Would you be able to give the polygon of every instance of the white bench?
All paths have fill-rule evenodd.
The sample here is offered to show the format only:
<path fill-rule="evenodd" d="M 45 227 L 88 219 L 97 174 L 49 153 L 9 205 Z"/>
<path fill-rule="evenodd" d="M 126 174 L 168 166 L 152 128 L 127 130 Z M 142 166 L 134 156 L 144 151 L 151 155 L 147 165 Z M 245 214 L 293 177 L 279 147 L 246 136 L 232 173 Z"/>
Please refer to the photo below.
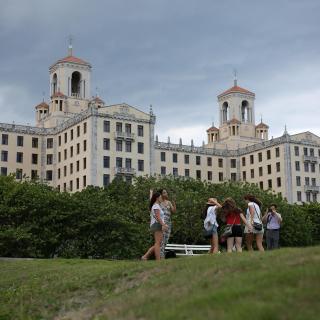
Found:
<path fill-rule="evenodd" d="M 211 247 L 209 246 L 211 245 L 196 245 L 178 244 L 167 244 L 165 248 L 165 250 L 171 250 L 175 252 L 177 256 L 189 256 L 200 255 L 206 253 L 208 253 Z M 194 253 L 194 251 L 199 251 L 203 253 Z"/>

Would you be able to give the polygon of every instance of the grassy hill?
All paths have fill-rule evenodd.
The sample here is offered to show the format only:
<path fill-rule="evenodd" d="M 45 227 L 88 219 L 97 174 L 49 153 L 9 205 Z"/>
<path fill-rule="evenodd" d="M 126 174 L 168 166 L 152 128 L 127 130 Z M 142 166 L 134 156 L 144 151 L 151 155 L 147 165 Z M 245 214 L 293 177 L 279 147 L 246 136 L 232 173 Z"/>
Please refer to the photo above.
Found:
<path fill-rule="evenodd" d="M 320 246 L 296 249 L 287 249 L 261 254 L 257 252 L 250 253 L 182 258 L 159 262 L 83 260 L 0 260 L 0 319 L 132 319 L 273 319 L 318 319 L 320 312 L 319 298 L 320 294 Z"/>

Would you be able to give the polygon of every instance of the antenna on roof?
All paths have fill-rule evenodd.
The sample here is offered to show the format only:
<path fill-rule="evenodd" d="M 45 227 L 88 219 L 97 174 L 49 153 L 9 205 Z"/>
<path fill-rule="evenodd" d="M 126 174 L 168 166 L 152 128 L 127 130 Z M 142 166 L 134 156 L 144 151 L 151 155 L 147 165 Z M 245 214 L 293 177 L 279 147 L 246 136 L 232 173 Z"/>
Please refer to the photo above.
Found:
<path fill-rule="evenodd" d="M 68 48 L 68 55 L 71 56 L 72 56 L 72 52 L 73 48 L 72 44 L 73 40 L 73 36 L 71 35 L 69 35 L 68 40 L 69 43 Z"/>
<path fill-rule="evenodd" d="M 45 91 L 42 92 L 43 98 L 43 103 L 45 100 Z"/>
<path fill-rule="evenodd" d="M 234 68 L 233 72 L 234 76 L 234 86 L 237 86 L 237 70 Z"/>
<path fill-rule="evenodd" d="M 98 87 L 94 88 L 96 89 L 96 97 L 98 97 L 99 96 Z"/>

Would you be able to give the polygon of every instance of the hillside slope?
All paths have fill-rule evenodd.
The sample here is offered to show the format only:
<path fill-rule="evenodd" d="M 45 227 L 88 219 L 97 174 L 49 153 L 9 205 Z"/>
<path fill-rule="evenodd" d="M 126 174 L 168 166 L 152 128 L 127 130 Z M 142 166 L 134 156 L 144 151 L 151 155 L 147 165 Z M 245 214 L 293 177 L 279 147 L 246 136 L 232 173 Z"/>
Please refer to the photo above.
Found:
<path fill-rule="evenodd" d="M 160 262 L 81 260 L 0 260 L 0 319 L 149 319 L 299 319 L 318 319 L 320 308 L 318 298 L 320 294 L 320 246 L 296 249 L 287 249 L 261 254 L 257 252 L 251 253 L 195 257 L 174 259 Z"/>

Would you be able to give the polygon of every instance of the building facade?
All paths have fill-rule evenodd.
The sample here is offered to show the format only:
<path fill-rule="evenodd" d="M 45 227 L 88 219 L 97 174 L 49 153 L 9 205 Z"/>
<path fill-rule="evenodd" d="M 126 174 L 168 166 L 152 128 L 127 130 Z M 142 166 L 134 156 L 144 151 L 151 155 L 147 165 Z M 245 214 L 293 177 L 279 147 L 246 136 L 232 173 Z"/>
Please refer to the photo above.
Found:
<path fill-rule="evenodd" d="M 30 126 L 0 123 L 1 149 L 0 167 L 2 176 L 13 172 L 18 180 L 24 177 L 41 179 L 59 190 L 72 192 L 79 191 L 89 185 L 106 186 L 116 177 L 121 177 L 130 183 L 133 176 L 157 175 L 168 175 L 188 177 L 205 180 L 214 183 L 220 183 L 227 180 L 252 182 L 264 189 L 279 193 L 291 203 L 319 201 L 320 165 L 320 137 L 308 132 L 293 135 L 289 135 L 286 130 L 281 137 L 269 139 L 268 134 L 269 127 L 262 122 L 255 124 L 255 94 L 238 86 L 236 79 L 233 87 L 218 95 L 220 124 L 219 129 L 213 125 L 207 130 L 208 142 L 200 147 L 180 143 L 160 142 L 155 134 L 155 116 L 151 110 L 147 113 L 126 104 L 106 105 L 102 99 L 90 96 L 91 80 L 91 64 L 74 56 L 70 47 L 67 57 L 59 60 L 49 68 L 50 90 L 50 102 L 42 102 L 35 107 L 35 126 Z"/>

